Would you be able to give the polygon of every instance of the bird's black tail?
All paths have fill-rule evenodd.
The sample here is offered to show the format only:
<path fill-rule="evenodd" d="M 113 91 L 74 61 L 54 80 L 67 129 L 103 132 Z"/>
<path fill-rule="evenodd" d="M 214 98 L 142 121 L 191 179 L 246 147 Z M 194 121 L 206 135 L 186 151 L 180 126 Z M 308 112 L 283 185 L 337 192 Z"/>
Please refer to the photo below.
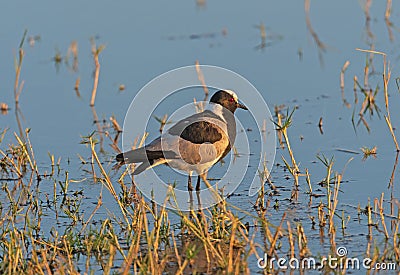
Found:
<path fill-rule="evenodd" d="M 116 161 L 122 163 L 131 163 L 146 162 L 155 160 L 160 159 L 175 159 L 179 157 L 174 152 L 170 151 L 152 151 L 146 150 L 142 148 L 138 148 L 140 149 L 133 150 L 123 153 L 118 154 L 116 157 Z"/>

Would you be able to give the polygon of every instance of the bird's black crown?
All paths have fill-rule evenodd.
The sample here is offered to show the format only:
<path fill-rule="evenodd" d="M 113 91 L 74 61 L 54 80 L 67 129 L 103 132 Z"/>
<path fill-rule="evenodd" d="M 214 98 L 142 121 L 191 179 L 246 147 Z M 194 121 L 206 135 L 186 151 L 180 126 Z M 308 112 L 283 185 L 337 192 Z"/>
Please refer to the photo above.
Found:
<path fill-rule="evenodd" d="M 241 108 L 247 110 L 247 107 L 238 101 L 237 95 L 232 91 L 226 90 L 219 90 L 211 97 L 210 102 L 212 103 L 219 104 L 233 113 L 235 112 L 237 108 Z"/>

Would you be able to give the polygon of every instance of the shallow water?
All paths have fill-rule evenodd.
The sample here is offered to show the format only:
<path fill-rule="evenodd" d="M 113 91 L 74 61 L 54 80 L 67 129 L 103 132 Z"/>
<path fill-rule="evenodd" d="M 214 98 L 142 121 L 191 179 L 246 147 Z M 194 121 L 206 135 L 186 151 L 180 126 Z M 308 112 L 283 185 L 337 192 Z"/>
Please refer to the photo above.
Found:
<path fill-rule="evenodd" d="M 319 189 L 318 183 L 325 177 L 326 169 L 315 155 L 335 156 L 335 171 L 345 171 L 340 193 L 338 210 L 355 219 L 357 215 L 357 205 L 366 206 L 369 199 L 379 198 L 383 192 L 389 201 L 391 190 L 387 188 L 396 158 L 395 146 L 383 116 L 385 112 L 382 77 L 382 57 L 377 55 L 373 60 L 369 82 L 371 89 L 379 88 L 376 102 L 382 113 L 364 116 L 371 129 L 369 133 L 361 123 L 354 128 L 351 120 L 354 108 L 356 124 L 363 96 L 358 90 L 358 103 L 354 104 L 353 77 L 357 76 L 362 84 L 367 55 L 355 48 L 370 49 L 373 44 L 374 49 L 386 53 L 392 69 L 392 78 L 389 84 L 390 111 L 394 128 L 398 128 L 400 112 L 396 82 L 399 57 L 398 31 L 400 10 L 397 2 L 393 3 L 391 21 L 394 40 L 391 40 L 384 18 L 386 1 L 373 2 L 370 11 L 371 20 L 367 23 L 361 1 L 340 1 L 330 2 L 311 2 L 310 18 L 312 27 L 326 47 L 324 51 L 318 48 L 306 25 L 306 18 L 303 1 L 262 1 L 233 3 L 229 1 L 205 2 L 204 6 L 193 1 L 165 2 L 155 4 L 151 2 L 135 3 L 128 1 L 94 3 L 73 1 L 63 4 L 46 1 L 39 4 L 28 1 L 3 5 L 1 19 L 3 27 L 0 31 L 1 50 L 0 55 L 0 102 L 5 102 L 12 108 L 7 115 L 0 115 L 0 129 L 9 128 L 9 133 L 1 145 L 3 150 L 13 137 L 10 133 L 18 131 L 13 100 L 14 70 L 13 63 L 24 29 L 28 29 L 28 37 L 37 35 L 41 38 L 31 46 L 26 42 L 21 77 L 25 82 L 20 99 L 20 119 L 24 128 L 31 128 L 30 136 L 39 165 L 44 170 L 49 169 L 48 151 L 60 158 L 62 167 L 69 171 L 70 178 L 83 181 L 71 184 L 71 189 L 82 189 L 89 208 L 93 208 L 101 187 L 90 180 L 90 176 L 82 170 L 88 167 L 81 164 L 78 154 L 85 159 L 90 158 L 90 150 L 79 142 L 95 130 L 93 111 L 89 106 L 93 67 L 89 39 L 94 36 L 98 45 L 103 44 L 107 47 L 100 55 L 101 71 L 95 110 L 99 119 L 108 122 L 113 114 L 121 126 L 130 103 L 138 91 L 151 79 L 169 70 L 196 63 L 214 65 L 232 70 L 247 78 L 262 94 L 272 112 L 275 105 L 284 105 L 291 110 L 297 106 L 289 132 L 292 149 L 301 169 L 309 168 L 314 191 Z M 294 180 L 284 178 L 290 173 L 283 169 L 282 155 L 289 159 L 288 154 L 277 145 L 276 165 L 272 171 L 272 181 L 282 191 L 276 198 L 280 205 L 279 210 L 269 212 L 270 222 L 277 224 L 285 211 L 289 211 L 289 219 L 303 222 L 313 254 L 326 253 L 326 247 L 320 240 L 319 230 L 313 230 L 309 225 L 308 187 L 302 178 L 298 203 L 288 201 Z M 337 243 L 345 246 L 352 254 L 359 255 L 365 251 L 365 236 L 368 232 L 365 217 L 360 222 L 350 222 L 344 236 L 338 235 Z M 57 65 L 53 59 L 58 50 L 64 58 L 71 41 L 77 41 L 79 49 L 79 69 L 75 72 L 63 62 Z M 251 210 L 253 198 L 247 198 L 248 184 L 245 179 L 228 202 L 246 210 Z M 351 107 L 346 107 L 342 102 L 340 86 L 340 70 L 347 60 L 351 62 L 345 74 L 345 96 Z M 191 102 L 195 96 L 200 101 L 204 96 L 199 92 L 173 99 L 173 104 L 180 106 Z M 153 113 L 160 117 L 177 109 L 168 100 Z M 111 160 L 115 154 L 106 138 L 104 144 L 105 154 L 100 155 L 105 163 Z M 370 148 L 377 146 L 377 157 L 363 160 L 362 146 Z M 149 140 L 158 135 L 158 123 L 150 119 Z M 107 209 L 118 211 L 115 201 L 105 193 L 105 204 Z M 399 199 L 398 168 L 395 172 L 394 197 Z M 261 47 L 260 23 L 266 27 L 265 47 Z M 81 98 L 76 97 L 74 85 L 79 76 Z M 246 113 L 237 113 L 238 118 L 246 128 Z M 161 167 L 156 170 L 159 175 L 168 174 L 168 167 Z M 209 174 L 217 178 L 221 172 L 217 166 Z M 323 135 L 318 129 L 318 120 L 323 117 Z M 254 265 L 250 265 L 252 273 L 260 271 L 254 258 Z M 185 183 L 186 177 L 177 175 L 175 181 Z M 321 199 L 315 197 L 312 206 L 316 206 Z M 337 149 L 353 150 L 356 154 L 345 152 Z M 119 91 L 121 83 L 127 88 Z M 254 171 L 257 165 L 250 163 Z M 321 187 L 319 193 L 326 194 Z"/>

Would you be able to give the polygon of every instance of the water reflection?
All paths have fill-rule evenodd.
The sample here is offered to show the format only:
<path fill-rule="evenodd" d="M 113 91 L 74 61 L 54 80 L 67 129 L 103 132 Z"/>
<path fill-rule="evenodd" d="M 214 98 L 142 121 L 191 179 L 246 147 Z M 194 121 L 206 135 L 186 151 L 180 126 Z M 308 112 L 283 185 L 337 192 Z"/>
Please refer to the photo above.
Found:
<path fill-rule="evenodd" d="M 306 24 L 307 28 L 315 42 L 317 46 L 318 50 L 318 55 L 321 67 L 324 63 L 323 58 L 323 53 L 325 53 L 327 48 L 327 47 L 320 39 L 318 35 L 315 31 L 311 23 L 310 16 L 310 0 L 305 0 L 304 4 L 305 12 L 305 16 Z"/>

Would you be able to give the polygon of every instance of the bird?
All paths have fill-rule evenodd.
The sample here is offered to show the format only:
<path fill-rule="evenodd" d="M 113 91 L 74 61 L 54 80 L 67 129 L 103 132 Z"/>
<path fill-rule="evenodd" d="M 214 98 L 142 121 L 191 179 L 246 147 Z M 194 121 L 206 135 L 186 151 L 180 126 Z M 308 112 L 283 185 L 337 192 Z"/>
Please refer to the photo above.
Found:
<path fill-rule="evenodd" d="M 145 146 L 116 155 L 116 160 L 121 164 L 138 163 L 142 163 L 134 169 L 133 175 L 139 174 L 146 170 L 161 164 L 166 164 L 171 167 L 188 173 L 188 191 L 193 191 L 192 180 L 191 178 L 194 171 L 198 175 L 196 187 L 196 191 L 200 191 L 201 178 L 206 182 L 207 172 L 211 167 L 226 156 L 230 151 L 234 143 L 236 135 L 236 125 L 234 114 L 238 108 L 248 110 L 246 106 L 238 100 L 236 93 L 231 90 L 219 90 L 211 96 L 207 109 L 199 113 L 194 114 L 179 121 L 163 133 L 157 138 Z"/>

